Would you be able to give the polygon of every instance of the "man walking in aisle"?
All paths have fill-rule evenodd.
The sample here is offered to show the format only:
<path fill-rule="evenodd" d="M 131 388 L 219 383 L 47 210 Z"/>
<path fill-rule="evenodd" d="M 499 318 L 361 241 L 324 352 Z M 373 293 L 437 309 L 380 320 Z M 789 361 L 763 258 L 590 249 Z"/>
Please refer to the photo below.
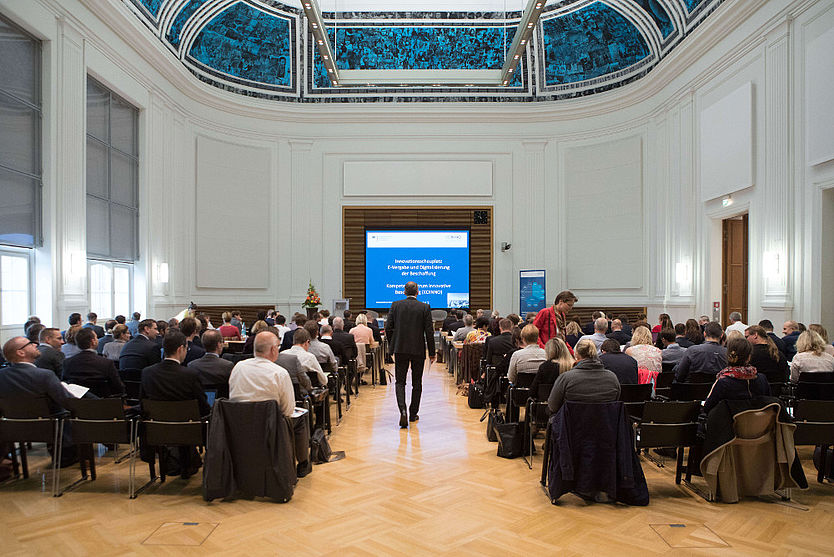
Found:
<path fill-rule="evenodd" d="M 405 300 L 394 301 L 386 319 L 385 330 L 395 361 L 396 396 L 400 414 L 399 426 L 407 429 L 409 421 L 417 422 L 422 390 L 422 377 L 427 347 L 431 366 L 435 359 L 435 350 L 433 324 L 429 305 L 417 300 L 418 286 L 415 282 L 409 281 L 404 285 Z M 407 413 L 405 397 L 406 378 L 410 365 L 412 374 L 412 391 L 411 402 Z"/>

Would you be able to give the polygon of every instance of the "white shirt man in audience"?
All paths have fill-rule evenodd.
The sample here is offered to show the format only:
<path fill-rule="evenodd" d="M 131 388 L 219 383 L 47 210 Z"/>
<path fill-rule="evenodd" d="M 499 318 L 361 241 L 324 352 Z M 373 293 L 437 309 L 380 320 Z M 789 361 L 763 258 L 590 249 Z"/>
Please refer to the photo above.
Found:
<path fill-rule="evenodd" d="M 309 349 L 311 341 L 310 333 L 303 326 L 296 329 L 293 335 L 293 346 L 284 352 L 294 355 L 298 358 L 300 369 L 308 374 L 313 373 L 318 377 L 318 386 L 327 386 L 327 378 L 322 369 L 315 355 L 310 353 Z"/>
<path fill-rule="evenodd" d="M 598 353 L 603 342 L 607 339 L 606 332 L 608 329 L 608 322 L 604 315 L 595 320 L 593 325 L 594 329 L 594 334 L 584 335 L 578 340 L 589 340 L 593 342 L 598 351 Z"/>
<path fill-rule="evenodd" d="M 280 351 L 278 337 L 270 331 L 261 331 L 254 339 L 254 358 L 243 360 L 237 363 L 232 370 L 229 380 L 229 394 L 231 400 L 253 402 L 271 400 L 275 400 L 284 416 L 291 417 L 295 409 L 295 397 L 291 379 L 287 370 L 275 363 Z M 292 419 L 297 467 L 297 476 L 302 477 L 309 473 L 311 466 L 309 459 L 309 434 L 306 417 Z M 304 329 L 298 329 L 296 334 L 300 333 Z M 304 335 L 310 336 L 304 331 Z"/>
<path fill-rule="evenodd" d="M 474 325 L 474 317 L 470 314 L 466 314 L 463 319 L 464 326 L 456 330 L 454 334 L 453 341 L 458 342 L 463 342 L 470 331 L 471 332 L 475 330 Z"/>
<path fill-rule="evenodd" d="M 542 362 L 547 361 L 545 350 L 538 346 L 539 329 L 533 325 L 526 325 L 521 332 L 521 340 L 525 347 L 513 353 L 510 359 L 507 378 L 512 383 L 516 383 L 518 378 L 518 374 L 523 373 L 535 374 Z"/>
<path fill-rule="evenodd" d="M 309 348 L 309 352 L 314 355 L 322 368 L 334 372 L 338 369 L 338 361 L 332 349 L 328 344 L 321 341 L 318 336 L 312 336 L 315 328 L 315 322 L 312 327 L 307 329 L 312 337 Z M 320 335 L 332 338 L 332 328 L 328 325 L 321 325 Z"/>
<path fill-rule="evenodd" d="M 725 333 L 729 335 L 730 332 L 734 330 L 744 334 L 748 326 L 742 322 L 742 317 L 741 313 L 737 312 L 731 312 L 728 317 L 731 323 L 726 329 Z"/>

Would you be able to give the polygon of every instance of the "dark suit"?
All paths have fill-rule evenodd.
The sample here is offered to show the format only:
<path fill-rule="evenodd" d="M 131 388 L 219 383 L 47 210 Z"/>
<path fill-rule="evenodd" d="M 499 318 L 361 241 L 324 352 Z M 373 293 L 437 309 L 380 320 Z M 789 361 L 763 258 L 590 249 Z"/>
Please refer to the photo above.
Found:
<path fill-rule="evenodd" d="M 429 305 L 419 301 L 414 297 L 410 296 L 403 300 L 395 301 L 392 305 L 385 324 L 386 335 L 390 343 L 390 350 L 395 356 L 395 370 L 397 403 L 401 412 L 406 412 L 405 391 L 407 374 L 410 365 L 412 373 L 412 393 L 409 411 L 411 416 L 416 416 L 419 410 L 422 388 L 422 375 L 427 347 L 430 358 L 435 356 L 433 322 Z"/>
<path fill-rule="evenodd" d="M 46 344 L 42 344 L 37 347 L 41 355 L 38 359 L 35 360 L 35 365 L 40 368 L 50 370 L 54 372 L 57 378 L 62 378 L 63 363 L 65 359 L 65 355 L 60 351 L 55 349 L 51 346 Z"/>
<path fill-rule="evenodd" d="M 345 359 L 343 349 L 341 344 L 333 340 L 332 336 L 331 338 L 320 338 L 321 342 L 325 343 L 330 347 L 338 361 L 341 366 Z"/>
<path fill-rule="evenodd" d="M 187 367 L 197 371 L 198 377 L 202 385 L 206 388 L 217 389 L 217 396 L 228 398 L 228 385 L 229 379 L 234 363 L 224 359 L 213 353 L 206 353 L 200 358 L 194 360 L 187 364 Z"/>
<path fill-rule="evenodd" d="M 800 334 L 798 331 L 794 331 L 789 334 L 781 338 L 782 343 L 784 347 L 783 353 L 784 353 L 787 360 L 789 361 L 793 359 L 797 352 L 796 347 L 796 343 Z"/>
<path fill-rule="evenodd" d="M 99 355 L 103 355 L 103 350 L 105 345 L 114 340 L 113 335 L 109 333 L 104 335 L 99 341 L 98 346 L 96 350 Z"/>
<path fill-rule="evenodd" d="M 457 318 L 455 314 L 449 314 L 445 319 L 442 325 L 441 330 L 444 331 L 449 331 L 449 327 L 453 324 L 457 322 Z"/>
<path fill-rule="evenodd" d="M 44 397 L 49 398 L 51 410 L 56 412 L 62 409 L 64 400 L 71 397 L 53 371 L 22 363 L 16 363 L 0 370 L 0 398 L 10 398 L 23 396 Z"/>
<path fill-rule="evenodd" d="M 289 350 L 293 345 L 293 341 L 294 333 L 296 329 L 285 332 L 280 345 L 280 351 Z M 250 335 L 247 339 L 247 346 L 249 343 L 249 337 L 254 339 L 254 335 Z M 254 347 L 254 344 L 251 345 Z"/>
<path fill-rule="evenodd" d="M 125 388 L 118 374 L 113 361 L 105 357 L 97 355 L 94 351 L 84 350 L 80 353 L 64 361 L 63 370 L 63 381 L 88 387 L 97 396 L 103 398 L 111 396 L 122 396 L 125 392 Z M 105 380 L 108 385 L 101 385 Z"/>
<path fill-rule="evenodd" d="M 618 330 L 607 334 L 607 338 L 609 338 L 617 341 L 621 346 L 627 344 L 631 339 L 631 335 L 626 333 L 622 330 Z"/>
<path fill-rule="evenodd" d="M 626 354 L 621 352 L 619 353 L 604 353 L 600 355 L 600 360 L 605 368 L 615 374 L 621 384 L 638 384 L 638 369 L 637 360 Z"/>
<path fill-rule="evenodd" d="M 769 337 L 774 343 L 779 351 L 784 355 L 786 349 L 785 344 L 782 339 L 777 336 L 772 332 L 767 332 Z"/>
<path fill-rule="evenodd" d="M 501 362 L 506 354 L 514 351 L 516 347 L 513 341 L 511 332 L 505 332 L 498 335 L 486 338 L 486 350 L 485 359 L 488 364 L 495 365 Z"/>
<path fill-rule="evenodd" d="M 119 370 L 134 369 L 143 369 L 161 361 L 161 353 L 160 348 L 155 341 L 149 339 L 143 335 L 139 335 L 127 342 L 124 346 L 120 354 L 119 361 Z"/>
<path fill-rule="evenodd" d="M 339 344 L 344 358 L 343 365 L 348 360 L 357 358 L 358 350 L 354 336 L 342 330 L 337 329 L 333 331 L 332 336 L 334 342 Z"/>
<path fill-rule="evenodd" d="M 85 328 L 93 330 L 96 334 L 97 338 L 101 339 L 101 338 L 105 336 L 105 330 L 100 326 L 96 325 L 92 323 L 87 323 L 82 326 Z"/>
<path fill-rule="evenodd" d="M 349 332 L 352 328 L 356 326 L 355 321 L 347 319 L 344 319 L 344 325 L 343 329 L 345 332 Z"/>
<path fill-rule="evenodd" d="M 278 357 L 275 363 L 287 370 L 293 383 L 294 389 L 298 386 L 298 392 L 302 397 L 307 395 L 313 388 L 311 380 L 304 370 L 300 368 L 297 356 L 289 353 L 279 353 Z"/>
<path fill-rule="evenodd" d="M 211 410 L 196 370 L 185 367 L 173 360 L 166 359 L 156 364 L 145 367 L 142 371 L 140 398 L 162 401 L 172 401 L 197 400 L 199 406 L 200 414 L 204 416 L 210 414 Z"/>
<path fill-rule="evenodd" d="M 182 364 L 187 366 L 191 362 L 203 357 L 207 352 L 201 347 L 196 345 L 193 341 L 189 341 L 186 356 Z"/>

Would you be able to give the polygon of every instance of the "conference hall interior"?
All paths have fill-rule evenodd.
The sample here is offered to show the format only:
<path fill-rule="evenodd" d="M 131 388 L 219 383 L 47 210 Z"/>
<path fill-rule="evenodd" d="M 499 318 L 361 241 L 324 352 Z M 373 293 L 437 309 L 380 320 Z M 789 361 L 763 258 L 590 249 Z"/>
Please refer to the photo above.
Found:
<path fill-rule="evenodd" d="M 221 554 L 342 555 L 834 555 L 834 2 L 828 0 L 19 0 L 0 0 L 0 542 L 7 555 Z"/>

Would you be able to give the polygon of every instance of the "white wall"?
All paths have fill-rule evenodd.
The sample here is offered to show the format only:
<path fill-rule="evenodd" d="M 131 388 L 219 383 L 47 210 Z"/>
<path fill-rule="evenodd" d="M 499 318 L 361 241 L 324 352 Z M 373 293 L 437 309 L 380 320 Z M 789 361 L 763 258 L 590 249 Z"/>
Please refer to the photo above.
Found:
<path fill-rule="evenodd" d="M 557 103 L 300 105 L 241 97 L 198 82 L 115 0 L 0 0 L 0 11 L 44 39 L 44 187 L 46 244 L 37 254 L 37 311 L 61 323 L 70 311 L 87 311 L 86 266 L 74 269 L 72 261 L 85 259 L 83 192 L 84 76 L 87 71 L 140 107 L 140 257 L 137 263 L 137 310 L 160 317 L 172 315 L 189 303 L 275 303 L 284 312 L 299 310 L 309 279 L 316 284 L 325 303 L 342 297 L 341 208 L 346 205 L 493 205 L 494 247 L 493 306 L 503 312 L 517 311 L 519 269 L 546 268 L 548 299 L 566 286 L 577 289 L 581 305 L 646 305 L 652 320 L 660 310 L 670 312 L 675 320 L 711 311 L 712 301 L 720 299 L 720 219 L 747 210 L 750 215 L 750 321 L 796 317 L 810 323 L 820 319 L 822 262 L 822 190 L 834 185 L 834 161 L 817 162 L 806 151 L 806 123 L 813 120 L 814 78 L 805 74 L 807 57 L 814 61 L 815 41 L 834 28 L 834 7 L 828 1 L 727 1 L 649 75 L 617 90 Z M 741 168 L 750 168 L 749 181 L 729 186 L 736 203 L 727 209 L 709 195 L 712 154 L 702 153 L 705 113 L 748 86 L 749 133 Z M 595 216 L 592 205 L 580 203 L 583 184 L 609 191 Z M 385 171 L 411 167 L 389 191 L 373 173 L 380 163 Z M 432 178 L 431 160 L 456 169 Z M 158 268 L 168 263 L 168 283 L 159 281 Z M 501 242 L 513 243 L 512 251 L 500 252 Z"/>

